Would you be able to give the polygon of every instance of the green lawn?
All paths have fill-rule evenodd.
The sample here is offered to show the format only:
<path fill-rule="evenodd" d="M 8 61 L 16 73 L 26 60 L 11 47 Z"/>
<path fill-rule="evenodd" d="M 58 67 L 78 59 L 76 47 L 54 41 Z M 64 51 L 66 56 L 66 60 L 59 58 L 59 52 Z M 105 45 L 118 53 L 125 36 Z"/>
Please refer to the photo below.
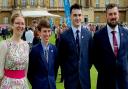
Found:
<path fill-rule="evenodd" d="M 96 89 L 96 83 L 97 77 L 97 73 L 94 67 L 92 67 L 91 70 L 91 89 Z M 56 83 L 57 87 L 57 89 L 64 89 L 64 87 L 63 83 L 58 82 L 60 81 L 60 71 L 59 71 Z M 55 36 L 53 34 L 50 39 L 50 42 L 54 44 L 55 44 Z M 2 40 L 1 36 L 0 38 L 0 42 Z M 30 89 L 31 89 L 31 88 L 30 87 Z"/>
<path fill-rule="evenodd" d="M 2 41 L 2 37 L 0 35 L 0 41 Z"/>
<path fill-rule="evenodd" d="M 97 76 L 97 72 L 94 66 L 92 66 L 90 74 L 91 74 L 91 89 L 96 89 Z"/>

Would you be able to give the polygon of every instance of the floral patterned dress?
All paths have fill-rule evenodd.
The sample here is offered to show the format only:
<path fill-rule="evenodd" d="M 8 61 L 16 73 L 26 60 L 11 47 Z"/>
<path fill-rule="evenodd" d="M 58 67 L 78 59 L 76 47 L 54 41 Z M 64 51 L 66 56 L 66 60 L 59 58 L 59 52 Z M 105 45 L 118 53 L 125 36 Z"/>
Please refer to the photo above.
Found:
<path fill-rule="evenodd" d="M 0 85 L 0 89 L 29 89 L 29 88 L 26 76 L 27 76 L 28 63 L 29 53 L 29 47 L 27 43 L 27 42 L 24 41 L 24 42 L 18 44 L 13 41 L 10 39 L 0 42 L 0 78 L 1 82 Z M 5 70 L 6 69 L 15 71 L 13 70 L 25 70 L 25 77 L 19 79 L 15 78 L 11 78 L 9 77 L 4 74 Z"/>

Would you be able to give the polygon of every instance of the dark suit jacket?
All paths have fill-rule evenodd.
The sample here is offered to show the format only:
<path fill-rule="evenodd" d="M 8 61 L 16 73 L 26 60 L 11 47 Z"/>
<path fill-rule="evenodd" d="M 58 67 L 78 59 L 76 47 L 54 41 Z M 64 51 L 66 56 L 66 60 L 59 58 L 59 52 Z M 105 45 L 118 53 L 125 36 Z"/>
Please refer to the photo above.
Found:
<path fill-rule="evenodd" d="M 94 64 L 98 72 L 98 78 L 97 85 L 97 89 L 128 89 L 128 31 L 125 29 L 119 26 L 120 40 L 120 46 L 118 51 L 118 55 L 117 58 L 116 58 L 112 49 L 111 46 L 108 35 L 107 30 L 107 26 L 104 27 L 104 28 L 94 34 L 94 47 L 93 45 L 94 51 L 93 49 L 94 55 Z"/>
<path fill-rule="evenodd" d="M 36 37 L 36 35 L 33 39 L 32 45 L 34 46 L 35 45 L 39 43 L 40 43 L 41 40 L 40 37 Z"/>
<path fill-rule="evenodd" d="M 90 53 L 92 37 L 91 33 L 86 29 L 82 27 L 81 30 L 81 35 L 80 52 L 80 58 L 78 58 L 78 54 L 77 52 L 75 39 L 73 33 L 72 28 L 67 29 L 67 30 L 60 35 L 60 39 L 58 51 L 59 55 L 59 60 L 61 61 L 61 65 L 63 69 L 64 73 L 64 83 L 65 89 L 76 89 L 79 82 L 80 82 L 80 84 L 82 88 L 83 89 L 90 89 L 90 60 L 89 62 L 90 55 L 89 57 Z"/>
<path fill-rule="evenodd" d="M 51 44 L 49 44 L 49 51 L 48 60 L 48 64 L 44 56 L 43 48 L 40 42 L 39 44 L 35 45 L 32 49 L 29 56 L 30 57 L 29 61 L 28 76 L 29 82 L 31 83 L 32 87 L 32 89 L 56 89 L 55 82 L 54 71 L 54 67 L 56 56 L 56 47 Z"/>

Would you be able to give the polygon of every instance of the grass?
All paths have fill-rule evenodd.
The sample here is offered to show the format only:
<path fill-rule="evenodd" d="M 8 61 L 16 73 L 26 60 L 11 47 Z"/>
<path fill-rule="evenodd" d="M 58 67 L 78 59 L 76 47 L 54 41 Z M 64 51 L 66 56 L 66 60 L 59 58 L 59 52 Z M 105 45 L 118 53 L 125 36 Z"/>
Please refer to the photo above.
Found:
<path fill-rule="evenodd" d="M 92 66 L 91 71 L 90 75 L 91 73 L 91 89 L 96 89 L 96 83 L 97 77 L 97 73 L 94 67 L 95 66 Z M 64 89 L 64 87 L 63 83 L 58 82 L 60 81 L 60 76 L 61 78 L 60 73 L 60 69 L 59 71 L 57 79 L 56 84 L 57 89 Z M 55 35 L 53 34 L 50 39 L 50 43 L 55 44 Z M 0 35 L 0 40 L 1 42 L 2 38 Z M 31 85 L 30 84 L 30 89 L 31 89 Z"/>
<path fill-rule="evenodd" d="M 90 72 L 91 76 L 91 89 L 96 89 L 97 77 L 97 72 L 94 66 L 93 65 Z"/>
<path fill-rule="evenodd" d="M 61 76 L 60 69 L 59 69 L 57 78 L 56 83 L 56 85 L 57 89 L 64 89 L 64 84 L 60 82 Z"/>
<path fill-rule="evenodd" d="M 55 34 L 52 34 L 49 41 L 51 42 L 49 43 L 55 44 Z"/>
<path fill-rule="evenodd" d="M 0 41 L 2 41 L 2 37 L 0 35 Z"/>

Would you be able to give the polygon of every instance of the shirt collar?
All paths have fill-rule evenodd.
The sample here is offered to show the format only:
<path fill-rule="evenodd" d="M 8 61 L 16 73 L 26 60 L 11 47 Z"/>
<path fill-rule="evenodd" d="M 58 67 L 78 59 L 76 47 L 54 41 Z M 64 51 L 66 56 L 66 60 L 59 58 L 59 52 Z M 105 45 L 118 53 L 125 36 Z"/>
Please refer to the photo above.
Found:
<path fill-rule="evenodd" d="M 107 25 L 107 29 L 110 34 L 113 30 L 109 25 Z M 116 26 L 114 32 L 115 30 L 117 34 L 119 32 L 118 27 L 118 25 Z"/>
<path fill-rule="evenodd" d="M 47 49 L 49 50 L 49 45 L 48 43 L 47 47 L 41 39 L 41 43 L 44 50 Z"/>
<path fill-rule="evenodd" d="M 75 34 L 78 29 L 80 34 L 81 32 L 81 25 L 77 28 L 72 25 L 73 34 L 74 32 Z"/>

